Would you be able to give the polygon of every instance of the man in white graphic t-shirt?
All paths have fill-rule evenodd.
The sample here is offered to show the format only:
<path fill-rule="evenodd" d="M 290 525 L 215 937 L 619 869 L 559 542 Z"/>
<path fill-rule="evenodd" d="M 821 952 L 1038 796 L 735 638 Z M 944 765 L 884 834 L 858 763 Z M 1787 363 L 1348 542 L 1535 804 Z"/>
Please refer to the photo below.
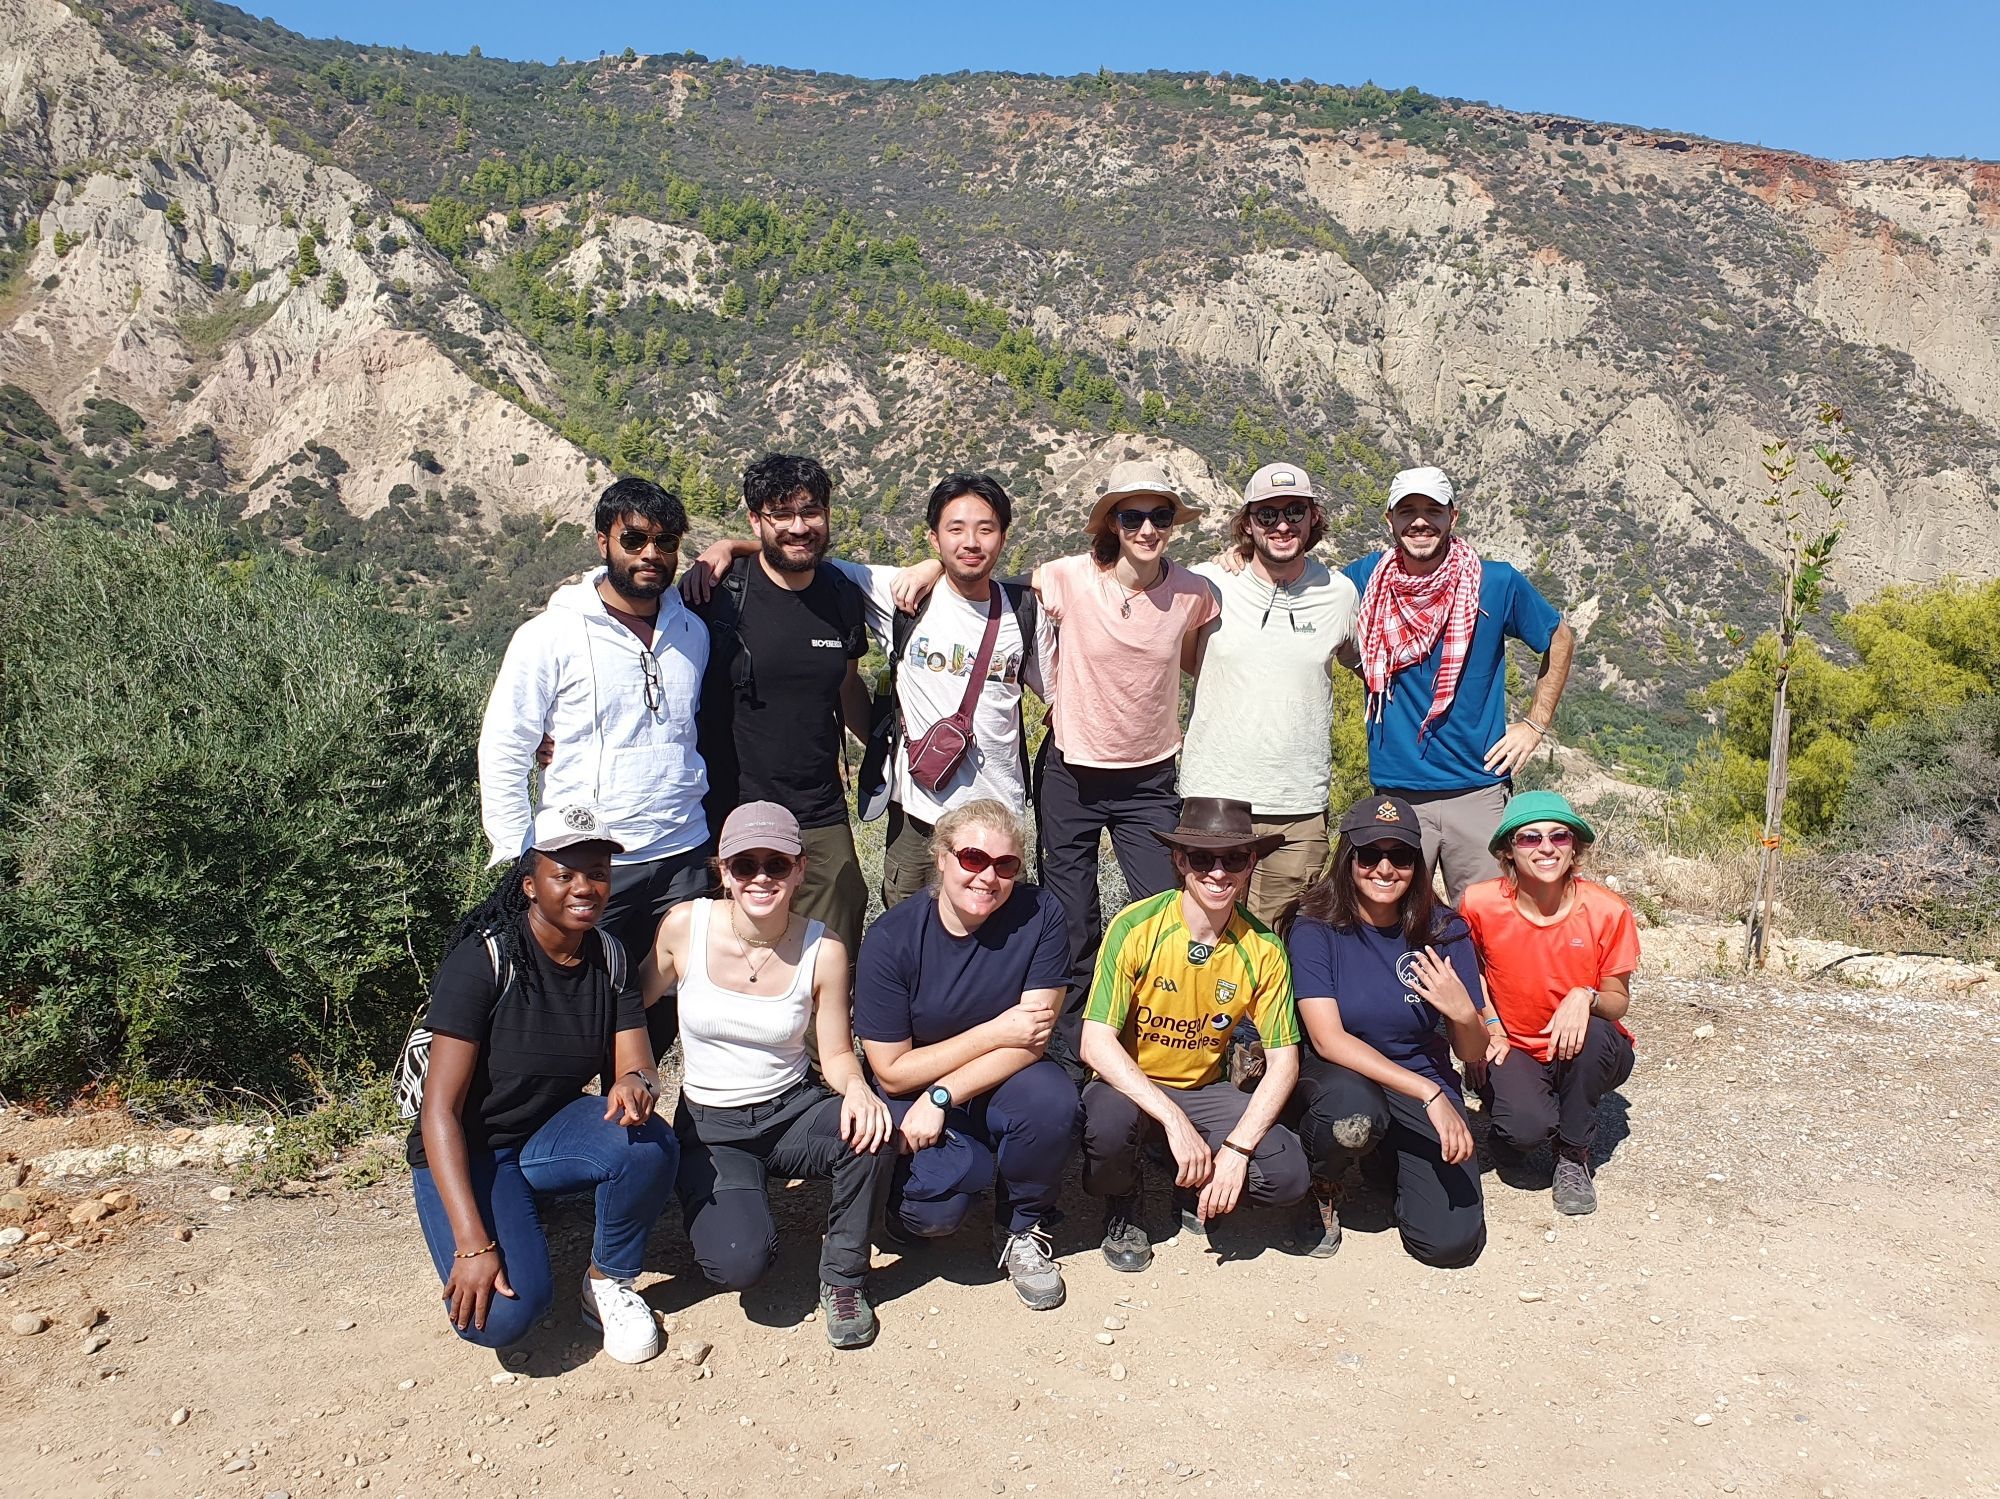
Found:
<path fill-rule="evenodd" d="M 1250 802 L 1257 835 L 1282 835 L 1282 846 L 1258 862 L 1247 897 L 1252 914 L 1274 924 L 1321 873 L 1328 854 L 1328 801 L 1331 763 L 1332 671 L 1337 653 L 1352 644 L 1358 594 L 1352 582 L 1309 555 L 1325 529 L 1319 498 L 1302 466 L 1270 463 L 1252 475 L 1231 528 L 1241 570 L 1210 562 L 1192 569 L 1209 583 L 1222 607 L 1220 617 L 1205 627 L 1188 652 L 1196 687 L 1180 765 L 1180 794 Z"/>

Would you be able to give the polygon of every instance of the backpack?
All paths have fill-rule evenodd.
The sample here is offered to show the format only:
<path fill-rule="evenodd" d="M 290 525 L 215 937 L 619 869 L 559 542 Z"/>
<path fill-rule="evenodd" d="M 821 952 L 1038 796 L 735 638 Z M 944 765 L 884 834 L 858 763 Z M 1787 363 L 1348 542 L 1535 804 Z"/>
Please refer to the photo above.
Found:
<path fill-rule="evenodd" d="M 417 1012 L 396 1063 L 392 1089 L 401 1122 L 410 1123 L 418 1120 L 427 1076 L 433 1033 L 424 1022 L 428 1008 L 427 998 Z M 515 976 L 501 948 L 497 932 L 489 928 L 481 933 L 499 992 L 494 1004 L 496 1011 L 515 987 Z M 611 990 L 614 996 L 626 986 L 626 954 L 620 941 L 600 928 L 598 932 L 603 948 Z"/>
<path fill-rule="evenodd" d="M 862 821 L 873 821 L 885 813 L 889 802 L 889 771 L 898 743 L 906 731 L 896 693 L 897 676 L 908 641 L 927 613 L 938 589 L 933 588 L 913 616 L 899 611 L 892 616 L 888 670 L 872 702 L 869 740 L 857 776 L 857 812 Z M 1026 581 L 999 581 L 1005 607 L 1014 615 L 1022 640 L 1021 679 L 1035 658 L 1037 619 L 1037 597 Z M 1021 741 L 1020 756 L 1024 785 L 1029 777 L 1025 732 Z"/>

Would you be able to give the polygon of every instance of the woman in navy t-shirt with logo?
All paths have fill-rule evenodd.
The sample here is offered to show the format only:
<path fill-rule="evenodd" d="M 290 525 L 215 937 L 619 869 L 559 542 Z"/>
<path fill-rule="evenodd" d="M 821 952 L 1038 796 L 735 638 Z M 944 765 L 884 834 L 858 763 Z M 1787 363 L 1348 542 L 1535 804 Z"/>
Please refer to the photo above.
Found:
<path fill-rule="evenodd" d="M 1469 930 L 1455 910 L 1435 904 L 1416 811 L 1400 798 L 1372 794 L 1345 814 L 1329 871 L 1307 892 L 1287 937 L 1299 1013 L 1309 1038 L 1293 1106 L 1299 1110 L 1298 1132 L 1314 1167 L 1306 1228 L 1312 1255 L 1331 1256 L 1340 1243 L 1336 1182 L 1348 1164 L 1379 1150 L 1393 1154 L 1396 1220 L 1406 1249 L 1423 1263 L 1451 1268 L 1473 1263 L 1485 1245 L 1483 1199 L 1452 1055 L 1479 1070 L 1491 1046 L 1477 959 Z"/>

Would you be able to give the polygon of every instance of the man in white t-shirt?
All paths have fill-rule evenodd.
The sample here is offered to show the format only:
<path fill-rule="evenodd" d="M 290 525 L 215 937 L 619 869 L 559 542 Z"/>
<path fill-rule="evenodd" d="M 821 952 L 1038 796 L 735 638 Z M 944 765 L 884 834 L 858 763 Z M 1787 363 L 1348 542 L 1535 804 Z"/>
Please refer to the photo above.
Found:
<path fill-rule="evenodd" d="M 1309 555 L 1325 530 L 1319 499 L 1304 468 L 1283 462 L 1266 465 L 1252 475 L 1230 531 L 1243 566 L 1235 573 L 1212 561 L 1193 568 L 1214 590 L 1222 612 L 1189 646 L 1195 691 L 1180 762 L 1181 795 L 1250 802 L 1257 836 L 1282 835 L 1283 845 L 1258 863 L 1247 897 L 1253 915 L 1274 924 L 1322 872 L 1328 853 L 1328 801 L 1331 763 L 1332 673 L 1337 652 L 1352 646 L 1358 594 L 1353 582 Z"/>
<path fill-rule="evenodd" d="M 1013 517 L 1010 497 L 992 476 L 954 472 L 936 484 L 927 501 L 927 532 L 943 577 L 911 614 L 899 614 L 894 585 L 902 569 L 836 560 L 832 564 L 860 585 L 868 601 L 870 628 L 889 654 L 900 730 L 887 772 L 889 798 L 882 894 L 885 909 L 926 888 L 934 863 L 927 846 L 935 824 L 945 812 L 976 799 L 993 798 L 1019 813 L 1028 801 L 1021 690 L 1024 683 L 1043 696 L 1036 637 L 1047 632 L 1030 589 L 993 580 Z M 950 778 L 927 790 L 910 775 L 909 747 L 934 724 L 960 710 L 997 594 L 998 623 L 986 673 L 971 716 L 973 738 Z M 929 568 L 916 570 L 917 577 L 935 576 Z"/>

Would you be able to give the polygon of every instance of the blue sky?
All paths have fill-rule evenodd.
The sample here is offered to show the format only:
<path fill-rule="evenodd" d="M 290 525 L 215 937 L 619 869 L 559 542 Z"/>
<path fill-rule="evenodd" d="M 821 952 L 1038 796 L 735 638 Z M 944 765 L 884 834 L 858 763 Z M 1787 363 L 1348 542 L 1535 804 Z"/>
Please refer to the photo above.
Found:
<path fill-rule="evenodd" d="M 497 0 L 481 5 L 393 4 L 380 0 L 266 0 L 249 7 L 305 34 L 460 53 L 476 42 L 488 55 L 551 61 L 623 50 L 681 51 L 877 77 L 907 77 L 966 68 L 1070 74 L 1098 69 L 1220 70 L 1333 83 L 1373 82 L 1530 110 L 1672 130 L 1841 158 L 1930 155 L 2000 159 L 2000 110 L 1994 107 L 2000 3 L 1864 4 L 1856 0 L 1580 4 L 1550 0 L 1536 6 L 1450 3 L 1350 6 L 1331 0 L 1152 0 L 987 0 L 983 3 L 777 3 L 773 0 L 690 0 L 686 3 Z"/>

